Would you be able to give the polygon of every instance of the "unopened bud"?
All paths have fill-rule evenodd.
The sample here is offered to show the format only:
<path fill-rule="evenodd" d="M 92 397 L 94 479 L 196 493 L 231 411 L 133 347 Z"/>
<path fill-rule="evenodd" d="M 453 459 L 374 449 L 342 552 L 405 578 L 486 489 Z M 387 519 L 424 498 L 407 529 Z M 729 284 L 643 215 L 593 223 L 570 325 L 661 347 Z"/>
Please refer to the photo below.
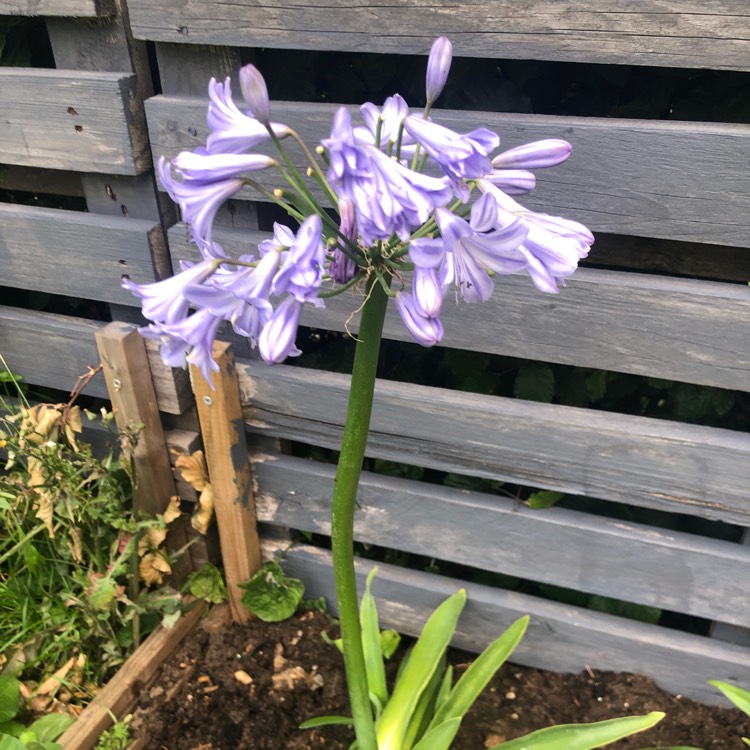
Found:
<path fill-rule="evenodd" d="M 550 167 L 565 161 L 572 152 L 572 146 L 567 141 L 560 139 L 544 139 L 519 146 L 506 151 L 493 158 L 492 163 L 495 168 L 513 168 L 528 169 Z"/>
<path fill-rule="evenodd" d="M 440 37 L 433 43 L 428 60 L 426 78 L 426 96 L 428 104 L 434 102 L 439 96 L 445 85 L 452 61 L 452 46 L 447 37 Z"/>
<path fill-rule="evenodd" d="M 262 75 L 252 64 L 243 67 L 240 71 L 239 76 L 241 88 L 245 101 L 252 115 L 265 126 L 270 128 L 270 106 L 268 93 L 266 85 Z"/>

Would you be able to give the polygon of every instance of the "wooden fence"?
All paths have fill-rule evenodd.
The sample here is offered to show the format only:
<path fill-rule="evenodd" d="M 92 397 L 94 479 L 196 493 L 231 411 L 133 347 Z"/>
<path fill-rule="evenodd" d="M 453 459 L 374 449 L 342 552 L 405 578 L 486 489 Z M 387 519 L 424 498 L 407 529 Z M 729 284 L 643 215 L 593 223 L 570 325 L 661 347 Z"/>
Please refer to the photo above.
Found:
<path fill-rule="evenodd" d="M 195 258 L 187 233 L 153 183 L 152 158 L 195 147 L 205 141 L 206 82 L 233 73 L 260 48 L 425 55 L 435 35 L 452 37 L 455 56 L 740 71 L 750 69 L 750 20 L 743 0 L 726 0 L 708 12 L 701 3 L 642 1 L 635 12 L 622 12 L 620 3 L 531 1 L 517 18 L 517 3 L 471 0 L 462 6 L 417 0 L 382 5 L 342 2 L 273 3 L 158 0 L 47 3 L 0 0 L 0 13 L 45 13 L 57 70 L 0 69 L 0 102 L 3 106 L 1 187 L 84 195 L 89 212 L 0 204 L 2 285 L 106 302 L 113 319 L 133 319 L 134 301 L 119 288 L 123 272 L 138 282 L 163 276 L 179 258 Z M 536 292 L 526 278 L 506 278 L 489 304 L 447 306 L 444 347 L 672 380 L 745 392 L 750 391 L 750 292 L 744 282 L 750 278 L 750 125 L 443 110 L 435 118 L 464 131 L 482 125 L 498 130 L 507 146 L 542 137 L 568 137 L 576 151 L 568 164 L 539 177 L 539 189 L 527 204 L 583 221 L 601 236 L 590 261 L 554 299 Z M 462 585 L 470 595 L 455 644 L 476 651 L 522 613 L 532 615 L 530 631 L 514 657 L 521 663 L 561 670 L 624 670 L 648 673 L 669 690 L 714 702 L 707 678 L 750 684 L 750 601 L 745 575 L 750 568 L 750 547 L 697 532 L 686 533 L 562 507 L 534 511 L 503 496 L 369 473 L 364 479 L 356 525 L 357 540 L 458 565 L 710 620 L 710 635 L 653 625 L 489 585 L 383 564 L 374 588 L 385 623 L 414 634 L 436 603 Z M 750 525 L 750 436 L 743 431 L 380 380 L 368 457 L 711 520 L 743 530 Z M 286 365 L 269 368 L 238 349 L 237 370 L 262 537 L 273 539 L 279 526 L 327 535 L 332 465 L 295 457 L 278 448 L 289 441 L 335 450 L 342 432 L 348 376 Z M 33 384 L 65 389 L 87 363 L 98 359 L 94 337 L 105 321 L 3 306 L 0 310 L 0 353 Z M 216 237 L 227 249 L 265 238 L 249 191 L 219 215 Z M 285 567 L 306 582 L 308 596 L 332 596 L 330 556 L 323 548 L 304 544 L 287 554 Z M 326 136 L 334 104 L 299 100 L 273 104 L 273 119 L 291 124 L 312 144 Z M 196 430 L 195 413 L 185 383 L 151 360 L 160 407 L 176 426 Z M 305 315 L 305 326 L 340 332 L 357 300 L 342 299 Z M 393 313 L 385 325 L 388 339 L 409 338 Z M 92 392 L 107 395 L 103 381 Z"/>

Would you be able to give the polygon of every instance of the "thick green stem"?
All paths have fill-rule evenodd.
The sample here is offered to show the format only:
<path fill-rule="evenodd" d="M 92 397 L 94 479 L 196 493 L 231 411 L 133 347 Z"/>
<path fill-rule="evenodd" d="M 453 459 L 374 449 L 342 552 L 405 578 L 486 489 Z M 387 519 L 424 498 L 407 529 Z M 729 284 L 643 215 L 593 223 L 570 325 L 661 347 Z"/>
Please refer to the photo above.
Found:
<path fill-rule="evenodd" d="M 359 750 L 378 750 L 369 693 L 362 645 L 353 551 L 353 527 L 355 504 L 370 422 L 377 366 L 383 325 L 388 297 L 381 284 L 373 274 L 368 283 L 367 298 L 362 310 L 352 374 L 348 408 L 332 501 L 332 522 L 331 529 L 334 575 L 349 695 Z"/>

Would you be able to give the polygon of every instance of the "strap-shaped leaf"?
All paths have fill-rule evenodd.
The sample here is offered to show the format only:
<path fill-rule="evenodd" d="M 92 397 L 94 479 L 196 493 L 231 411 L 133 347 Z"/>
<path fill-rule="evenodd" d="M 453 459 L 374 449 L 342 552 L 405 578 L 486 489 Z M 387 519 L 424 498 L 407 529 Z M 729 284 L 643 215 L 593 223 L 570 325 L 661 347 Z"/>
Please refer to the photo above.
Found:
<path fill-rule="evenodd" d="M 360 607 L 361 637 L 364 655 L 369 692 L 373 694 L 383 707 L 387 702 L 388 698 L 386 679 L 378 617 L 375 601 L 370 590 L 372 580 L 378 569 L 374 567 L 368 576 Z"/>
<path fill-rule="evenodd" d="M 574 724 L 554 726 L 539 730 L 519 738 L 493 746 L 490 750 L 593 750 L 630 735 L 651 728 L 665 717 L 664 712 L 652 712 L 647 715 L 617 718 L 588 724 Z"/>
<path fill-rule="evenodd" d="M 707 683 L 717 688 L 738 708 L 750 717 L 750 692 L 729 683 L 716 680 L 711 680 Z"/>
<path fill-rule="evenodd" d="M 379 750 L 399 750 L 412 714 L 420 696 L 432 678 L 451 639 L 466 601 L 466 592 L 462 589 L 445 601 L 435 610 L 426 623 L 419 638 L 411 651 L 408 661 L 378 722 L 376 729 Z"/>
<path fill-rule="evenodd" d="M 460 726 L 460 719 L 452 719 L 435 727 L 427 732 L 417 745 L 414 746 L 413 750 L 449 750 L 451 744 Z"/>
<path fill-rule="evenodd" d="M 334 725 L 353 725 L 353 721 L 352 717 L 336 715 L 325 715 L 307 720 L 299 725 L 299 728 L 303 730 L 315 728 L 323 726 Z"/>
<path fill-rule="evenodd" d="M 432 720 L 430 728 L 452 718 L 462 718 L 498 670 L 508 658 L 523 637 L 529 622 L 529 616 L 524 616 L 515 622 L 477 657 L 455 685 L 448 698 L 438 710 Z"/>

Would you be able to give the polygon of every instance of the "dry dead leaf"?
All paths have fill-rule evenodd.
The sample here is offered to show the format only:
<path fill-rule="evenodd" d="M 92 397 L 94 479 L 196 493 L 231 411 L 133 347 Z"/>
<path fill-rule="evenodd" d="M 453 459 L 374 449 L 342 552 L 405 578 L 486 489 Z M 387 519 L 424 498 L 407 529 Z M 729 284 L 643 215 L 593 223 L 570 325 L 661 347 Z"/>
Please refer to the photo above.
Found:
<path fill-rule="evenodd" d="M 166 539 L 167 533 L 167 529 L 151 528 L 147 528 L 144 533 L 140 538 L 138 544 L 138 554 L 142 557 L 150 551 L 158 549 Z"/>
<path fill-rule="evenodd" d="M 191 519 L 191 525 L 200 534 L 206 534 L 214 511 L 214 500 L 211 485 L 207 483 L 199 496 L 198 505 L 198 509 L 193 515 Z"/>
<path fill-rule="evenodd" d="M 67 545 L 70 550 L 73 557 L 76 562 L 83 562 L 83 547 L 81 538 L 77 528 L 70 525 L 69 530 L 70 538 L 67 543 Z"/>
<path fill-rule="evenodd" d="M 192 487 L 198 491 L 202 491 L 208 482 L 208 474 L 203 452 L 202 450 L 198 450 L 189 455 L 185 454 L 180 455 L 175 462 L 175 468 L 180 469 L 182 476 Z"/>
<path fill-rule="evenodd" d="M 43 696 L 54 695 L 61 686 L 71 670 L 75 665 L 77 660 L 76 657 L 71 657 L 65 664 L 52 675 L 43 681 L 37 688 L 36 692 L 37 696 Z"/>
<path fill-rule="evenodd" d="M 38 493 L 37 509 L 35 515 L 35 517 L 41 520 L 47 528 L 50 538 L 54 538 L 53 516 L 54 518 L 54 507 L 52 497 L 48 491 L 42 493 Z"/>
<path fill-rule="evenodd" d="M 172 569 L 168 562 L 163 556 L 156 552 L 150 552 L 142 557 L 139 566 L 139 572 L 142 579 L 148 586 L 156 584 L 160 585 L 163 581 L 163 575 L 172 573 Z"/>
<path fill-rule="evenodd" d="M 176 495 L 171 497 L 168 505 L 163 514 L 164 521 L 168 524 L 180 517 L 181 513 L 179 496 Z"/>

